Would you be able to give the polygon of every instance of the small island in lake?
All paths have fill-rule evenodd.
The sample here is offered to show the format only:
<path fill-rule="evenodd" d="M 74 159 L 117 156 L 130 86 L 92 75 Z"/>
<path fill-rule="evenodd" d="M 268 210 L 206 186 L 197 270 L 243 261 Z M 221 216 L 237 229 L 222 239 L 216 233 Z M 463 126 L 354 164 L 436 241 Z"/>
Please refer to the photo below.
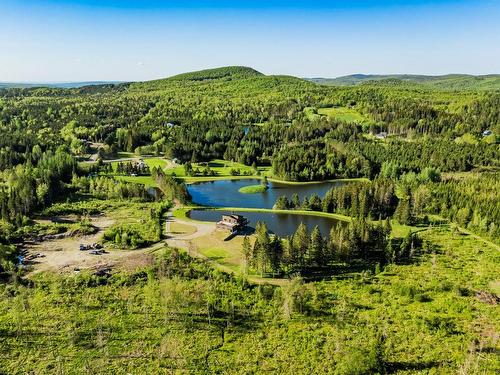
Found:
<path fill-rule="evenodd" d="M 266 191 L 267 191 L 268 187 L 267 185 L 257 184 L 259 185 L 250 185 L 242 187 L 238 190 L 240 193 L 249 194 L 262 193 Z"/>

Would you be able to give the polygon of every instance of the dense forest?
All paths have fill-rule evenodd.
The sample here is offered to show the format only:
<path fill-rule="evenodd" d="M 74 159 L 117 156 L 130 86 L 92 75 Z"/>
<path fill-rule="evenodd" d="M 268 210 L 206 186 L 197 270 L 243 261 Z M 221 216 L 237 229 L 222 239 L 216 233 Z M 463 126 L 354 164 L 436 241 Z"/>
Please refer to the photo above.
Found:
<path fill-rule="evenodd" d="M 313 181 L 337 178 L 375 178 L 383 174 L 384 165 L 392 165 L 392 180 L 397 181 L 403 175 L 420 174 L 428 167 L 449 174 L 476 171 L 473 183 L 481 187 L 479 194 L 464 196 L 463 179 L 447 178 L 441 182 L 416 182 L 399 191 L 410 189 L 411 203 L 424 193 L 434 197 L 425 204 L 425 211 L 440 214 L 493 238 L 498 238 L 498 199 L 482 203 L 484 189 L 494 190 L 497 178 L 487 172 L 499 168 L 500 93 L 493 91 L 443 91 L 424 86 L 412 87 L 376 84 L 348 87 L 322 86 L 289 76 L 265 76 L 250 68 L 230 67 L 185 74 L 162 80 L 142 83 L 92 86 L 68 89 L 48 88 L 1 89 L 0 94 L 0 132 L 8 136 L 0 137 L 0 193 L 1 219 L 16 226 L 22 226 L 34 210 L 46 207 L 57 197 L 70 191 L 75 176 L 85 176 L 89 170 L 78 165 L 97 143 L 99 158 L 111 157 L 120 151 L 167 156 L 183 162 L 201 162 L 216 159 L 233 160 L 250 166 L 271 165 L 274 178 L 295 181 Z M 394 186 L 385 186 L 388 192 L 379 192 L 376 183 L 370 192 L 354 192 L 367 197 L 362 199 L 362 214 L 384 218 L 393 215 L 397 198 Z M 341 202 L 330 194 L 322 203 L 326 212 L 356 213 L 358 203 Z M 338 114 L 340 109 L 352 111 L 364 119 L 360 122 Z M 128 173 L 134 168 L 131 164 L 121 163 L 118 172 Z M 135 169 L 134 174 L 150 174 L 149 169 Z"/>
<path fill-rule="evenodd" d="M 89 153 L 93 143 L 103 144 L 98 153 L 101 157 L 110 156 L 121 150 L 147 154 L 161 154 L 186 162 L 208 161 L 216 158 L 237 161 L 247 165 L 270 165 L 274 176 L 279 179 L 301 181 L 379 176 L 384 163 L 395 163 L 398 175 L 410 172 L 420 173 L 426 166 L 450 173 L 498 167 L 500 158 L 497 138 L 500 131 L 500 93 L 493 91 L 445 91 L 422 87 L 403 87 L 371 84 L 351 87 L 328 87 L 285 76 L 265 76 L 250 68 L 230 67 L 185 74 L 167 79 L 143 83 L 93 86 L 69 89 L 45 88 L 5 89 L 0 91 L 0 132 L 9 135 L 0 139 L 0 155 L 1 185 L 0 198 L 2 219 L 18 225 L 35 209 L 51 203 L 75 174 L 86 175 L 75 163 Z M 496 237 L 497 213 L 487 212 L 481 206 L 470 209 L 460 223 L 468 225 L 475 214 L 475 227 Z M 366 121 L 358 122 L 335 115 L 337 108 L 349 108 L 364 117 Z M 443 203 L 434 202 L 431 210 L 455 219 L 459 207 L 443 209 Z M 493 180 L 479 174 L 475 180 L 484 185 Z M 444 189 L 451 192 L 456 184 L 446 183 Z M 371 211 L 373 217 L 387 214 Z M 453 193 L 448 199 L 462 199 Z M 442 192 L 434 194 L 445 200 Z"/>
<path fill-rule="evenodd" d="M 480 81 L 455 77 L 424 83 L 391 78 L 344 86 L 320 84 L 290 76 L 267 76 L 247 67 L 229 67 L 189 73 L 150 82 L 111 84 L 66 88 L 0 88 L 0 283 L 0 336 L 10 357 L 19 357 L 30 353 L 50 357 L 46 368 L 35 362 L 0 358 L 7 372 L 62 372 L 76 365 L 88 372 L 163 372 L 224 373 L 241 365 L 241 373 L 283 372 L 288 364 L 299 373 L 333 373 L 346 374 L 435 372 L 440 373 L 467 373 L 473 362 L 486 373 L 500 369 L 494 358 L 498 337 L 494 332 L 498 300 L 498 255 L 484 249 L 500 244 L 500 92 L 495 87 L 496 77 L 485 77 Z M 171 219 L 193 205 L 186 183 L 248 176 L 263 180 L 256 186 L 261 193 L 268 189 L 268 180 L 290 184 L 344 180 L 323 195 L 278 197 L 273 210 L 341 219 L 327 234 L 301 223 L 290 237 L 271 234 L 264 222 L 253 223 L 251 230 L 234 243 L 244 262 L 242 269 L 217 261 L 224 254 L 218 247 L 233 240 L 217 237 L 207 259 L 194 259 L 191 247 L 182 252 L 165 245 L 167 228 L 190 237 L 188 229 Z M 26 274 L 20 262 L 26 244 L 56 238 L 76 242 L 90 234 L 102 236 L 91 248 L 95 255 L 100 250 L 142 254 L 149 261 L 125 272 L 68 270 L 75 275 Z M 46 322 L 37 327 L 36 322 L 51 315 L 63 320 L 60 333 Z M 138 346 L 124 349 L 124 339 Z"/>

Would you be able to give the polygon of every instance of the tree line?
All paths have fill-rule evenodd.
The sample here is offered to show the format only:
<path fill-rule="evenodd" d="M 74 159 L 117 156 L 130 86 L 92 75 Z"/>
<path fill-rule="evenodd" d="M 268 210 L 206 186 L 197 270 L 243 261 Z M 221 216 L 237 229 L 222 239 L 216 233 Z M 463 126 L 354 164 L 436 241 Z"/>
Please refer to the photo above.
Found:
<path fill-rule="evenodd" d="M 285 238 L 274 235 L 270 235 L 264 222 L 257 222 L 255 229 L 255 240 L 253 245 L 248 236 L 243 239 L 242 251 L 247 269 L 267 276 L 283 276 L 314 271 L 322 273 L 331 273 L 336 264 L 340 263 L 349 265 L 358 262 L 374 262 L 383 265 L 389 263 L 399 262 L 412 259 L 422 244 L 417 235 L 410 232 L 400 243 L 390 238 L 392 228 L 389 220 L 370 223 L 363 218 L 353 220 L 349 223 L 341 223 L 331 228 L 328 237 L 323 237 L 317 225 L 310 234 L 302 222 L 294 234 Z"/>

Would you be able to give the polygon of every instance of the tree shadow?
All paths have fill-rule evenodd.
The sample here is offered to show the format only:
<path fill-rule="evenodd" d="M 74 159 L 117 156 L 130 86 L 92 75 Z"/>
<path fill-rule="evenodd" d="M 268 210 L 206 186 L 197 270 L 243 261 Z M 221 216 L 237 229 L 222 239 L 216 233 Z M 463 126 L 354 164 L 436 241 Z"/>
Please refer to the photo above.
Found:
<path fill-rule="evenodd" d="M 395 361 L 397 362 L 386 362 L 385 365 L 387 374 L 393 374 L 397 373 L 401 371 L 420 371 L 429 370 L 438 367 L 443 363 L 435 361 L 417 362 L 401 362 Z"/>

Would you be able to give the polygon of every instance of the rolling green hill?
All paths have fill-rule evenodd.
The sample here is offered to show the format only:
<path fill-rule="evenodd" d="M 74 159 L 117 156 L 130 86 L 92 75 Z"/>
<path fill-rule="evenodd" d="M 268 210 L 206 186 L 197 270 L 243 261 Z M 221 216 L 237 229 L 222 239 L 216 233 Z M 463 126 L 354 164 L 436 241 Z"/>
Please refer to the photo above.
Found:
<path fill-rule="evenodd" d="M 267 94 L 274 91 L 300 89 L 323 90 L 324 88 L 313 83 L 297 77 L 280 75 L 281 76 L 267 76 L 251 68 L 238 66 L 231 66 L 186 73 L 162 79 L 150 81 L 134 83 L 130 86 L 131 91 L 138 92 L 161 90 L 187 91 L 191 92 L 200 90 L 206 95 L 232 94 L 239 97 Z M 205 91 L 210 87 L 210 92 Z"/>
<path fill-rule="evenodd" d="M 263 74 L 254 69 L 249 67 L 239 66 L 231 66 L 227 67 L 224 67 L 191 72 L 179 74 L 167 79 L 174 80 L 195 81 L 199 81 L 217 79 L 225 78 L 232 79 L 237 79 L 253 77 L 258 76 L 263 76 Z"/>
<path fill-rule="evenodd" d="M 365 84 L 369 82 L 376 82 L 381 84 L 394 85 L 398 83 L 403 84 L 419 84 L 434 88 L 446 90 L 477 89 L 484 90 L 495 90 L 500 89 L 500 75 L 489 75 L 477 76 L 461 74 L 453 74 L 438 76 L 416 75 L 405 74 L 385 75 L 375 75 L 355 74 L 331 79 L 327 78 L 313 78 L 308 80 L 319 84 L 337 86 L 352 86 L 361 84 Z"/>

